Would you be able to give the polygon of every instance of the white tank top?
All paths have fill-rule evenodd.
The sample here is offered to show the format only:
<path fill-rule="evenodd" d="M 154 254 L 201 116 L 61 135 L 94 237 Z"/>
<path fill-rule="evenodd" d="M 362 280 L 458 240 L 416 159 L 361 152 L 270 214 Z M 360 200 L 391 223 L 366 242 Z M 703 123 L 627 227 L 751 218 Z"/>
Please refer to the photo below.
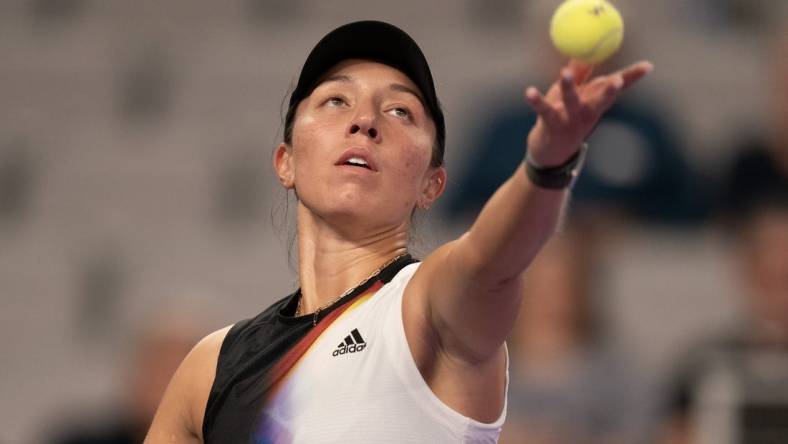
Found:
<path fill-rule="evenodd" d="M 407 266 L 374 294 L 362 296 L 320 335 L 277 387 L 267 408 L 267 436 L 275 442 L 311 443 L 496 443 L 505 418 L 506 404 L 497 421 L 488 424 L 466 417 L 444 404 L 431 390 L 422 377 L 411 354 L 405 335 L 402 316 L 403 291 L 420 264 L 416 263 Z M 508 368 L 505 385 L 508 390 Z"/>

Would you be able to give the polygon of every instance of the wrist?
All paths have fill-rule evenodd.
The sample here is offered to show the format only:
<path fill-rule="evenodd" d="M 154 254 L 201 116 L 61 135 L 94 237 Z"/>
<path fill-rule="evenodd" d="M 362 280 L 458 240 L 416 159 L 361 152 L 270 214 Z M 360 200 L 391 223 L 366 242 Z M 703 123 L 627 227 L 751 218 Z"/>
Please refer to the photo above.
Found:
<path fill-rule="evenodd" d="M 566 147 L 559 149 L 544 148 L 538 149 L 527 143 L 526 157 L 526 161 L 538 168 L 555 168 L 564 165 L 568 162 L 580 151 L 582 144 L 578 145 L 577 148 L 568 153 L 564 152 Z"/>
<path fill-rule="evenodd" d="M 574 154 L 560 164 L 552 165 L 551 164 L 545 165 L 536 161 L 531 157 L 530 153 L 526 153 L 526 157 L 524 161 L 524 166 L 526 174 L 530 181 L 535 185 L 542 188 L 553 189 L 564 189 L 573 186 L 583 166 L 588 145 L 585 141 Z"/>

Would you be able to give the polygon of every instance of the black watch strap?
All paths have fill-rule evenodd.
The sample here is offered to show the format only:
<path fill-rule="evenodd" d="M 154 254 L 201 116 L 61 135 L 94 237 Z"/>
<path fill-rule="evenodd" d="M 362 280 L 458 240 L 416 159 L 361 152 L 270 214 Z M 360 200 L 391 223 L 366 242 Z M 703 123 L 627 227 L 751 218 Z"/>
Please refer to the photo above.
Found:
<path fill-rule="evenodd" d="M 536 165 L 527 154 L 524 163 L 526 174 L 532 183 L 541 188 L 554 189 L 564 189 L 573 185 L 582 168 L 588 147 L 588 143 L 583 143 L 578 151 L 564 163 L 560 165 L 551 167 L 544 167 Z"/>

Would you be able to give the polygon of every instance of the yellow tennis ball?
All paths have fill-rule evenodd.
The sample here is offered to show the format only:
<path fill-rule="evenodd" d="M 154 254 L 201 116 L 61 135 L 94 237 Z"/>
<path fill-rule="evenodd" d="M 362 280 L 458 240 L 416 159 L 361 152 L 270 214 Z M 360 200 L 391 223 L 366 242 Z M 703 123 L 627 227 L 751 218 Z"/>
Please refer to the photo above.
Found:
<path fill-rule="evenodd" d="M 618 50 L 623 40 L 624 24 L 620 14 L 613 5 L 604 0 L 567 0 L 559 6 L 552 17 L 550 31 L 551 39 L 558 50 L 566 56 L 592 64 L 597 64 L 608 58 Z"/>

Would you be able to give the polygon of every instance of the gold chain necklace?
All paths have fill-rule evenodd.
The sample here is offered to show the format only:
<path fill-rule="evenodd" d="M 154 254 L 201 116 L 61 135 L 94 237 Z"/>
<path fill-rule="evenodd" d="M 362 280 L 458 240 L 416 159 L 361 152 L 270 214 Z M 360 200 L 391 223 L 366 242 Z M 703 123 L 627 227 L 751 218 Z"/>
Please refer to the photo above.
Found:
<path fill-rule="evenodd" d="M 313 326 L 317 325 L 319 313 L 323 310 L 327 308 L 365 284 L 372 279 L 377 276 L 387 267 L 401 258 L 407 255 L 407 253 L 403 253 L 384 263 L 370 275 L 362 280 L 357 284 L 355 286 L 351 287 L 339 296 L 323 306 L 317 308 L 313 314 Z M 303 315 L 301 312 L 302 308 L 303 294 L 301 294 L 298 301 L 298 304 L 295 311 L 295 318 Z"/>

